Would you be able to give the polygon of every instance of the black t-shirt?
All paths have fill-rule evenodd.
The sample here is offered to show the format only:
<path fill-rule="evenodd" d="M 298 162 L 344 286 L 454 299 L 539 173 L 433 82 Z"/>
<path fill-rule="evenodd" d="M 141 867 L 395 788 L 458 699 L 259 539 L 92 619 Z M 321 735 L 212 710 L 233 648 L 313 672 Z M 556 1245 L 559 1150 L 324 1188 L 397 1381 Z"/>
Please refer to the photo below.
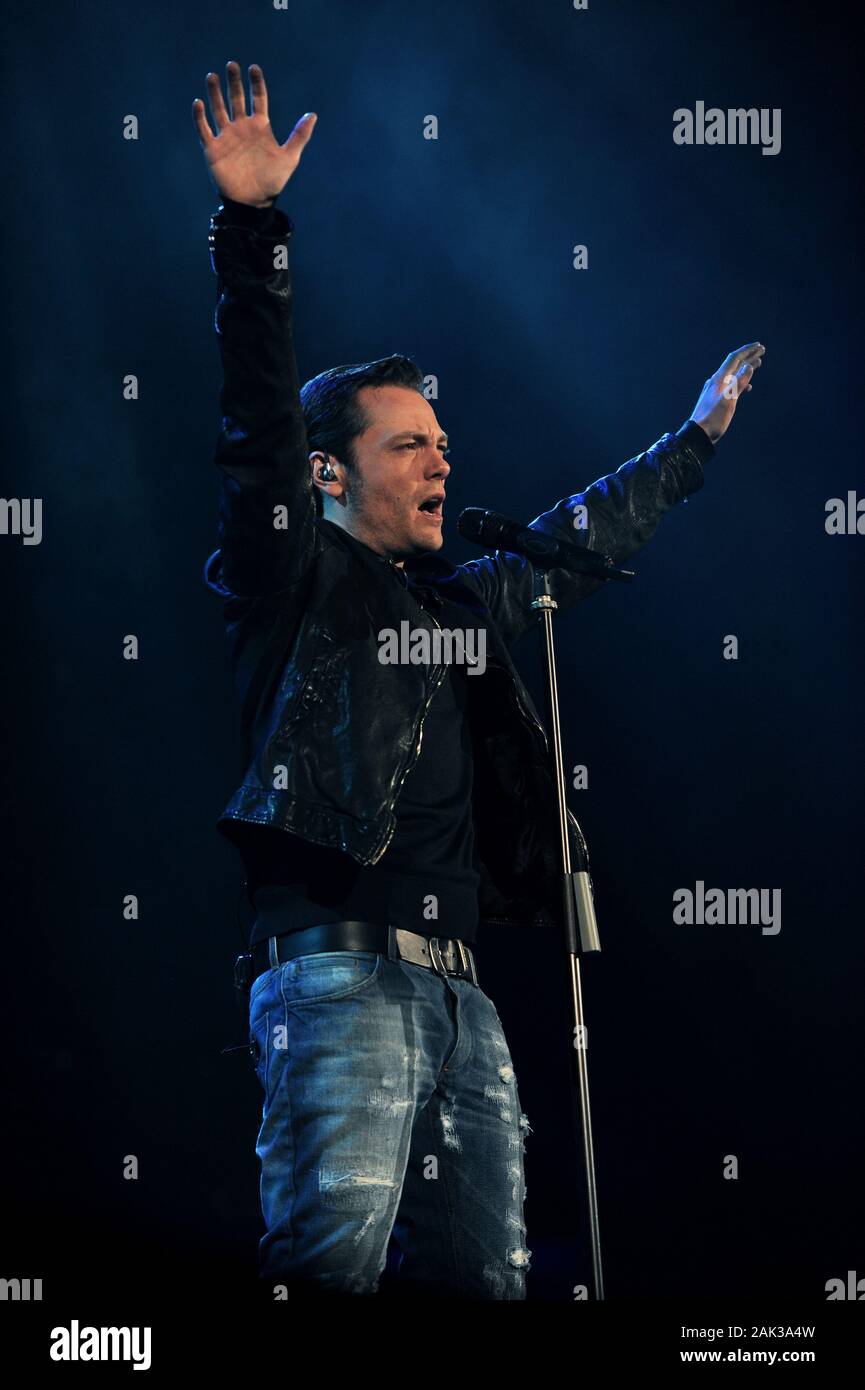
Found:
<path fill-rule="evenodd" d="M 257 911 L 251 941 L 322 923 L 350 919 L 380 923 L 426 935 L 475 941 L 478 922 L 478 884 L 472 817 L 472 753 L 467 711 L 467 680 L 484 680 L 483 674 L 467 675 L 465 665 L 450 664 L 424 718 L 420 754 L 404 781 L 395 806 L 396 830 L 385 853 L 376 865 L 363 866 L 342 851 L 320 847 L 279 830 L 262 827 L 250 833 L 243 852 L 250 895 Z M 442 601 L 434 606 L 441 627 L 465 628 L 466 612 Z M 423 589 L 412 589 L 421 603 L 427 599 Z"/>

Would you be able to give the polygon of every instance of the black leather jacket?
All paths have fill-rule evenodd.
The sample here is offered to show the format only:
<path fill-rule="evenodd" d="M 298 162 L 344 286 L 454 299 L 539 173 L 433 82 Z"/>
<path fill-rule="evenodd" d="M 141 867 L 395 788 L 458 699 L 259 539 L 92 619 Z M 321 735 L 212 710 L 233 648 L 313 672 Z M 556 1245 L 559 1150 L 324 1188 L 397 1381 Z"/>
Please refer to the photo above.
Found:
<path fill-rule="evenodd" d="M 419 751 L 426 711 L 446 672 L 443 665 L 380 664 L 377 634 L 405 620 L 434 628 L 435 613 L 420 612 L 398 567 L 315 513 L 291 329 L 292 293 L 289 269 L 274 269 L 274 246 L 288 246 L 294 227 L 283 212 L 228 206 L 211 219 L 211 259 L 219 281 L 216 326 L 223 367 L 222 422 L 215 458 L 220 484 L 219 547 L 204 567 L 206 584 L 223 599 L 230 660 L 239 701 L 246 773 L 216 824 L 239 848 L 256 826 L 275 827 L 374 865 L 385 853 L 396 826 L 394 808 L 403 782 Z M 487 672 L 467 681 L 474 757 L 474 820 L 482 871 L 480 921 L 558 922 L 556 805 L 545 733 L 509 652 L 515 641 L 539 621 L 533 609 L 533 566 L 518 555 L 498 551 L 457 567 L 434 552 L 406 564 L 431 587 L 466 609 L 465 628 L 487 625 Z M 701 427 L 690 421 L 584 491 L 561 500 L 531 526 L 625 562 L 650 540 L 664 513 L 703 485 L 703 464 L 715 451 Z M 550 574 L 552 595 L 564 609 L 595 592 L 602 582 L 555 568 Z M 575 867 L 588 867 L 583 836 L 571 815 Z M 588 527 L 574 529 L 574 508 L 587 507 Z"/>

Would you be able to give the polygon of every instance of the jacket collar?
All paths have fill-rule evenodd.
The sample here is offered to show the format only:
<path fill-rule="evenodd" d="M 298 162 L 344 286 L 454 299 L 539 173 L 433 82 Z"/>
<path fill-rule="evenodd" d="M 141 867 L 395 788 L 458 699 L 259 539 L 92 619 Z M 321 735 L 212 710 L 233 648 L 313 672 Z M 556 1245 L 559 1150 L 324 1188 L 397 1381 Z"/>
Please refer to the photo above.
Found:
<path fill-rule="evenodd" d="M 345 548 L 371 567 L 378 566 L 393 570 L 403 578 L 403 571 L 388 557 L 382 556 L 343 528 L 324 518 L 316 517 L 315 525 L 328 540 Z M 460 576 L 459 568 L 440 553 L 431 551 L 407 557 L 404 564 L 405 576 L 435 583 L 458 580 Z"/>
<path fill-rule="evenodd" d="M 432 591 L 436 597 L 469 609 L 477 620 L 488 624 L 490 620 L 489 612 L 476 592 L 465 580 L 462 569 L 438 552 L 426 552 L 406 558 L 404 569 L 399 567 L 389 558 L 380 555 L 344 529 L 321 517 L 316 517 L 315 524 L 323 538 L 354 557 L 374 579 L 380 580 L 389 574 L 396 576 L 405 590 L 411 587 L 417 591 Z"/>

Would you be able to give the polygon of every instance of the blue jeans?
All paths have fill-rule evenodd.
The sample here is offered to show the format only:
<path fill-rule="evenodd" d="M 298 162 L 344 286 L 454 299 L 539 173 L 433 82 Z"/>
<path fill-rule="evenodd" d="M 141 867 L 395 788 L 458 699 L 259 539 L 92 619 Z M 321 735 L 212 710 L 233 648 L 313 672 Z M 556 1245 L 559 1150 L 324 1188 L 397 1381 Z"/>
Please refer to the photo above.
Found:
<path fill-rule="evenodd" d="M 401 961 L 392 945 L 390 955 L 366 951 L 323 952 L 296 957 L 258 975 L 250 991 L 250 1035 L 265 1101 L 256 1147 L 261 1163 L 261 1206 L 267 1232 L 260 1242 L 259 1276 L 272 1283 L 298 1285 L 313 1293 L 376 1294 L 392 1235 L 399 1249 L 398 1290 L 450 1297 L 523 1300 L 530 1252 L 526 1249 L 524 1143 L 531 1126 L 521 1110 L 513 1066 L 499 1017 L 491 1000 L 472 982 Z"/>

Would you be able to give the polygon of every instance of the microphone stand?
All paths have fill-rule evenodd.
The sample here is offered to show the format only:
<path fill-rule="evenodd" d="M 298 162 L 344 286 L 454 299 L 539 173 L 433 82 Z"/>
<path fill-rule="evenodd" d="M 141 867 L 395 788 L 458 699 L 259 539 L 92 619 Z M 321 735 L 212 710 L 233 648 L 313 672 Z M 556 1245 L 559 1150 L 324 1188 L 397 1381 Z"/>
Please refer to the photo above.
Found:
<path fill-rule="evenodd" d="M 548 572 L 535 561 L 533 608 L 541 613 L 547 681 L 546 691 L 549 726 L 552 732 L 552 760 L 555 779 L 560 837 L 560 864 L 565 943 L 570 969 L 571 999 L 574 1023 L 571 1099 L 577 1147 L 582 1150 L 588 1206 L 595 1300 L 602 1301 L 604 1297 L 596 1181 L 588 1083 L 586 1033 L 583 1016 L 579 954 L 601 950 L 594 909 L 586 846 L 578 823 L 568 809 L 566 799 L 552 619 L 558 605 L 550 594 Z M 575 871 L 572 864 L 569 816 L 576 830 L 580 865 Z"/>

